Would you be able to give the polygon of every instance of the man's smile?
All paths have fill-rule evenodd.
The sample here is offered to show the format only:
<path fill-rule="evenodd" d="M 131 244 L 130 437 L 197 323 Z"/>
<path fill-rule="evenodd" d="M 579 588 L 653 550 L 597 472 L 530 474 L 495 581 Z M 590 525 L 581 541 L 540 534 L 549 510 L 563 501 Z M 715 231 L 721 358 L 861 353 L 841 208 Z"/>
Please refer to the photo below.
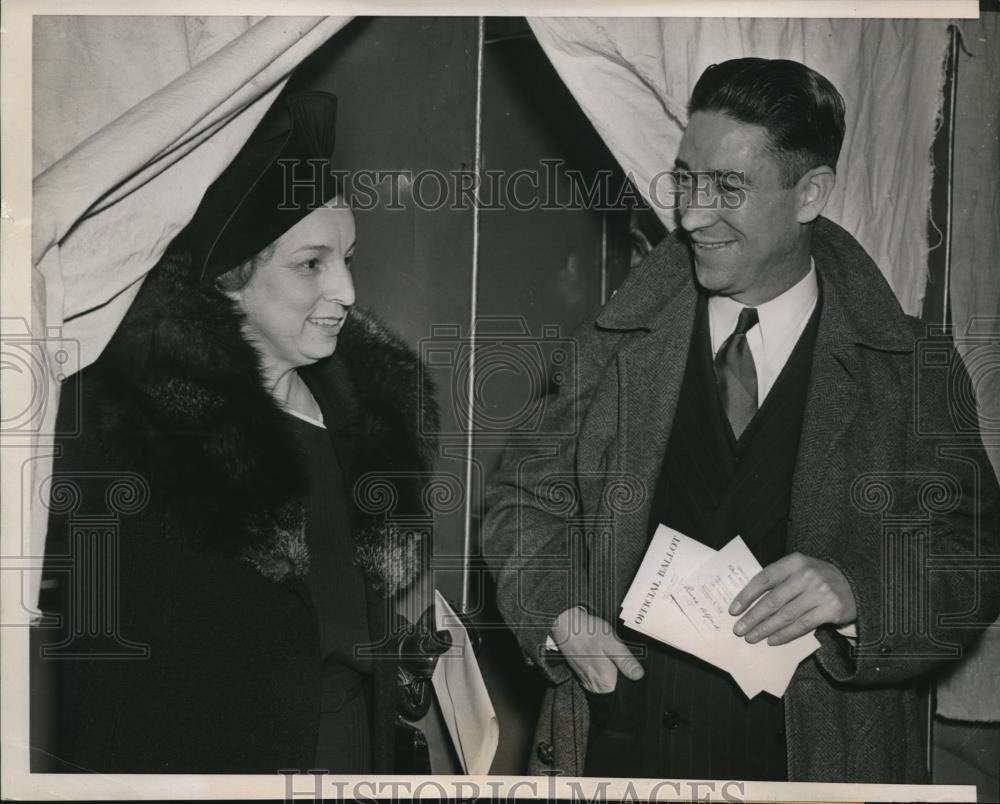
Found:
<path fill-rule="evenodd" d="M 729 246 L 736 242 L 735 240 L 717 241 L 704 241 L 692 240 L 696 248 L 704 250 L 718 250 Z"/>

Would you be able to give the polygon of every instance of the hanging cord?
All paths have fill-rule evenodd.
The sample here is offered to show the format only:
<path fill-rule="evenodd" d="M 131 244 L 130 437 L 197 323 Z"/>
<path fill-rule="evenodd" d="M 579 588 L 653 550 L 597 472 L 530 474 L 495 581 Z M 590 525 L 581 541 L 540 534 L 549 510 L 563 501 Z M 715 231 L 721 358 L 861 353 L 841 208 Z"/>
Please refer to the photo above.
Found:
<path fill-rule="evenodd" d="M 472 271 L 470 313 L 470 337 L 468 381 L 468 400 L 465 487 L 464 530 L 460 614 L 468 614 L 470 601 L 472 530 L 472 507 L 473 459 L 475 416 L 474 404 L 475 390 L 476 323 L 478 312 L 478 278 L 480 235 L 480 207 L 477 181 L 477 191 L 474 197 L 473 222 Z M 479 17 L 478 21 L 474 161 L 474 172 L 478 180 L 481 168 L 485 29 L 485 17 Z"/>

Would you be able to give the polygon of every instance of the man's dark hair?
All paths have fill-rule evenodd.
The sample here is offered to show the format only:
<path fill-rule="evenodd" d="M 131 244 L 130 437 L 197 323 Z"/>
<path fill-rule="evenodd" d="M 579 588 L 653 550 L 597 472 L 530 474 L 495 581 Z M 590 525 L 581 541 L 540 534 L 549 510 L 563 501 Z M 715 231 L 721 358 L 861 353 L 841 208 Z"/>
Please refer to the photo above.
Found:
<path fill-rule="evenodd" d="M 710 66 L 701 76 L 695 86 L 688 107 L 688 115 L 701 111 L 721 112 L 739 121 L 764 127 L 768 131 L 770 151 L 781 162 L 785 186 L 792 187 L 809 169 L 825 164 L 835 171 L 845 132 L 845 107 L 843 98 L 828 79 L 803 64 L 793 61 L 746 57 Z"/>

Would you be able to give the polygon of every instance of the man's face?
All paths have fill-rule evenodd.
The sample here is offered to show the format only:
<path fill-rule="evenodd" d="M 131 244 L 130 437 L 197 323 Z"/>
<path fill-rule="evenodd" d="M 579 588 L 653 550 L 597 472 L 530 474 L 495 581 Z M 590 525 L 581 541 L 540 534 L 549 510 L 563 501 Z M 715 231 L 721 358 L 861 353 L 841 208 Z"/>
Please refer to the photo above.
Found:
<path fill-rule="evenodd" d="M 808 242 L 800 224 L 801 194 L 798 186 L 784 187 L 781 164 L 767 151 L 767 132 L 763 127 L 740 122 L 720 112 L 697 112 L 692 115 L 680 145 L 676 165 L 682 179 L 686 173 L 710 172 L 714 178 L 694 175 L 681 182 L 680 225 L 689 240 L 698 282 L 710 293 L 729 296 L 746 305 L 757 305 L 779 295 L 802 277 L 808 268 Z"/>

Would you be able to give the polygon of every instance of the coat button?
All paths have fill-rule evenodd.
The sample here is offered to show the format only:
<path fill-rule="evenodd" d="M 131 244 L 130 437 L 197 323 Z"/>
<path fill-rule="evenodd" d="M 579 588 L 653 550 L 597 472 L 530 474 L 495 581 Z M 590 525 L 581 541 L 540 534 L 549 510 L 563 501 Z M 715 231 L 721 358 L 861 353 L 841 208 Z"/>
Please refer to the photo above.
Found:
<path fill-rule="evenodd" d="M 552 744 L 543 740 L 537 746 L 536 753 L 538 758 L 543 764 L 551 766 L 554 762 L 554 750 Z"/>
<path fill-rule="evenodd" d="M 681 719 L 678 713 L 673 710 L 665 710 L 662 715 L 661 721 L 664 728 L 672 730 L 678 727 L 681 723 Z"/>
<path fill-rule="evenodd" d="M 892 650 L 891 646 L 887 645 L 882 645 L 879 649 L 879 654 L 883 656 L 887 656 L 891 654 Z"/>

